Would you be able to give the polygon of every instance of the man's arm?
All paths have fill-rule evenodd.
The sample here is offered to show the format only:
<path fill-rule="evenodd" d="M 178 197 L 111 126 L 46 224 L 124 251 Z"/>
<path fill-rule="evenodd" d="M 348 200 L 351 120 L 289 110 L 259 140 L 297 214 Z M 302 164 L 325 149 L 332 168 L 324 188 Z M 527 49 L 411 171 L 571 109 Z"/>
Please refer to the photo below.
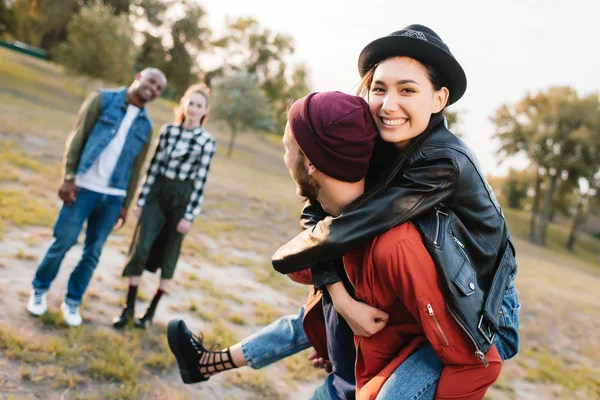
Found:
<path fill-rule="evenodd" d="M 345 212 L 335 218 L 327 217 L 310 229 L 306 229 L 289 242 L 278 249 L 272 258 L 272 264 L 278 272 L 286 274 L 310 267 L 319 268 L 322 262 L 338 258 L 362 243 L 390 229 L 414 218 L 449 198 L 453 194 L 458 177 L 457 169 L 453 159 L 443 156 L 439 158 L 425 159 L 403 171 L 401 175 L 395 178 L 391 186 L 358 208 Z"/>
<path fill-rule="evenodd" d="M 76 174 L 82 150 L 86 143 L 90 133 L 98 118 L 101 108 L 101 93 L 94 93 L 83 103 L 79 111 L 74 128 L 67 141 L 65 150 L 64 163 L 63 179 L 67 181 L 73 180 Z"/>
<path fill-rule="evenodd" d="M 138 181 L 140 177 L 141 171 L 144 165 L 147 154 L 152 140 L 147 141 L 149 142 L 144 143 L 137 157 L 136 157 L 128 185 L 126 197 L 123 203 L 123 208 L 128 210 L 132 201 L 136 193 L 138 185 Z"/>
<path fill-rule="evenodd" d="M 486 356 L 489 364 L 485 366 L 475 354 L 475 348 L 466 333 L 460 328 L 447 309 L 434 262 L 428 253 L 417 230 L 407 224 L 388 233 L 391 237 L 389 251 L 383 252 L 375 252 L 375 266 L 384 285 L 391 285 L 393 290 L 422 328 L 428 340 L 445 366 L 442 372 L 436 393 L 436 399 L 463 399 L 480 400 L 499 375 L 502 367 L 502 361 L 495 347 L 492 347 Z"/>
<path fill-rule="evenodd" d="M 334 284 L 343 280 L 343 277 L 337 264 L 341 263 L 340 259 L 332 261 L 328 261 L 321 263 L 316 267 L 311 268 L 311 279 L 314 286 L 318 289 L 322 288 L 328 285 Z M 308 200 L 303 208 L 300 219 L 300 225 L 303 230 L 309 229 L 315 226 L 320 221 L 324 219 L 329 215 L 316 200 Z"/>

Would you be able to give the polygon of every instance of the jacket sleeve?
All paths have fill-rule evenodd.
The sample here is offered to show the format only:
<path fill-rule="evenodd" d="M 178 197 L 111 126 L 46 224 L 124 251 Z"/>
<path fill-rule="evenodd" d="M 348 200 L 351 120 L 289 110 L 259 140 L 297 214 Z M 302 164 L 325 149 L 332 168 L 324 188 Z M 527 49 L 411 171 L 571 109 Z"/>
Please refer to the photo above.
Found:
<path fill-rule="evenodd" d="M 375 265 L 381 281 L 391 285 L 394 292 L 420 326 L 432 347 L 444 365 L 436 392 L 436 399 L 458 399 L 481 400 L 488 389 L 499 376 L 502 366 L 502 361 L 495 347 L 491 348 L 486 355 L 489 364 L 485 365 L 475 356 L 473 344 L 452 317 L 446 306 L 434 262 L 428 253 L 416 229 L 407 239 L 397 238 L 386 257 L 375 257 Z"/>
<path fill-rule="evenodd" d="M 394 179 L 388 188 L 358 208 L 343 213 L 337 217 L 328 216 L 313 227 L 302 232 L 275 252 L 271 262 L 278 272 L 286 274 L 310 267 L 318 269 L 323 265 L 320 261 L 330 261 L 341 257 L 360 244 L 392 228 L 420 215 L 451 196 L 458 180 L 458 170 L 452 157 L 431 157 L 410 165 Z"/>
<path fill-rule="evenodd" d="M 81 107 L 78 113 L 74 128 L 67 141 L 66 146 L 64 160 L 64 167 L 63 176 L 64 180 L 73 180 L 76 174 L 81 154 L 89 135 L 97 120 L 101 109 L 101 94 L 97 92 L 88 97 Z"/>
<path fill-rule="evenodd" d="M 215 140 L 211 140 L 205 144 L 204 151 L 205 152 L 200 159 L 200 165 L 196 179 L 194 180 L 192 193 L 184 215 L 185 219 L 191 222 L 194 218 L 200 214 L 204 196 L 204 190 L 212 159 L 217 149 Z"/>
<path fill-rule="evenodd" d="M 340 270 L 341 259 L 323 262 L 317 267 L 311 268 L 312 283 L 317 290 L 324 287 L 327 285 L 336 283 L 342 281 L 341 268 Z M 305 204 L 300 219 L 300 225 L 303 230 L 309 229 L 313 227 L 320 221 L 329 216 L 318 202 L 309 200 Z"/>
<path fill-rule="evenodd" d="M 144 182 L 139 194 L 137 204 L 138 207 L 145 207 L 146 199 L 150 192 L 151 188 L 159 173 L 159 167 L 161 162 L 165 156 L 166 143 L 169 130 L 169 125 L 167 124 L 162 127 L 158 135 L 154 151 L 154 154 L 149 164 Z"/>
<path fill-rule="evenodd" d="M 127 192 L 126 196 L 123 203 L 123 208 L 129 209 L 132 201 L 136 193 L 142 168 L 143 168 L 148 151 L 152 140 L 148 140 L 142 147 L 135 160 L 134 164 L 128 185 Z"/>

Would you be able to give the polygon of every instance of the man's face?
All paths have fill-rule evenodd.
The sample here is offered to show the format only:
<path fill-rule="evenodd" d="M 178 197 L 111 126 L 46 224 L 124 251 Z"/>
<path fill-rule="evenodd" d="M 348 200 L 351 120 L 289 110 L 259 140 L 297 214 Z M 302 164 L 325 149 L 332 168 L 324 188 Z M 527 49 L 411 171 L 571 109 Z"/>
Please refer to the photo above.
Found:
<path fill-rule="evenodd" d="M 310 200 L 318 200 L 319 191 L 320 187 L 313 177 L 308 173 L 308 161 L 301 151 L 292 134 L 289 124 L 287 124 L 283 138 L 283 142 L 285 153 L 283 158 L 285 164 L 289 171 L 292 178 L 296 184 L 296 193 L 301 196 Z"/>
<path fill-rule="evenodd" d="M 163 75 L 154 71 L 147 71 L 137 77 L 133 84 L 134 88 L 134 94 L 140 102 L 145 103 L 153 101 L 161 95 L 166 85 L 166 82 Z"/>

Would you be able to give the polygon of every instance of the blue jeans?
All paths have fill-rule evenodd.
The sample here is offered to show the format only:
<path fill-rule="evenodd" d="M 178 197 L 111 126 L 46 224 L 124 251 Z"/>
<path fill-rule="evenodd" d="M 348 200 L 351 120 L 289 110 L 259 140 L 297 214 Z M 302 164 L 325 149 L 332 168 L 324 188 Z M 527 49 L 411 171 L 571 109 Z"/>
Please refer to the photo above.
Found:
<path fill-rule="evenodd" d="M 297 315 L 291 315 L 285 316 L 277 320 L 250 336 L 246 338 L 241 342 L 242 352 L 245 360 L 250 367 L 254 369 L 260 369 L 311 347 L 310 343 L 304 331 L 302 323 L 305 307 L 301 306 Z"/>
<path fill-rule="evenodd" d="M 241 342 L 244 357 L 249 366 L 255 369 L 260 369 L 310 347 L 311 346 L 303 329 L 302 322 L 304 311 L 304 306 L 299 309 L 299 315 L 284 316 Z M 397 369 L 386 382 L 378 395 L 377 400 L 394 399 L 413 399 L 426 400 L 434 398 L 443 364 L 428 342 L 417 350 L 401 365 Z M 500 319 L 500 332 L 493 341 L 503 360 L 509 359 L 515 355 L 519 347 L 519 339 L 518 332 L 520 307 L 514 282 L 515 272 L 511 278 L 511 283 L 506 291 L 502 304 L 502 315 Z M 323 385 L 319 386 L 314 393 L 310 400 L 326 400 L 334 398 L 329 383 L 330 375 Z"/>
<path fill-rule="evenodd" d="M 439 379 L 444 368 L 443 364 L 433 349 L 430 343 L 426 342 L 406 359 L 394 372 L 386 381 L 377 396 L 376 400 L 433 400 L 435 395 Z"/>
<path fill-rule="evenodd" d="M 518 332 L 520 316 L 519 315 L 521 307 L 518 298 L 517 290 L 514 282 L 517 272 L 516 270 L 511 276 L 509 285 L 505 292 L 501 308 L 501 314 L 499 320 L 499 332 L 494 340 L 494 344 L 503 360 L 507 360 L 513 357 L 518 353 L 520 341 Z"/>
<path fill-rule="evenodd" d="M 70 305 L 79 305 L 99 260 L 102 249 L 119 215 L 124 200 L 123 196 L 115 196 L 107 195 L 81 188 L 77 188 L 76 201 L 70 206 L 63 205 L 54 227 L 54 240 L 37 270 L 32 284 L 37 293 L 45 293 L 50 287 L 58 272 L 65 255 L 76 243 L 84 222 L 87 220 L 86 237 L 82 257 L 70 276 L 65 302 Z"/>
<path fill-rule="evenodd" d="M 241 342 L 242 352 L 245 360 L 250 367 L 254 369 L 260 369 L 311 347 L 310 343 L 304 331 L 302 323 L 305 310 L 305 306 L 301 306 L 297 315 L 291 315 L 285 316 L 277 320 L 245 339 Z M 310 400 L 329 400 L 334 399 L 331 390 L 329 381 L 332 376 L 330 375 L 321 386 L 316 389 Z"/>

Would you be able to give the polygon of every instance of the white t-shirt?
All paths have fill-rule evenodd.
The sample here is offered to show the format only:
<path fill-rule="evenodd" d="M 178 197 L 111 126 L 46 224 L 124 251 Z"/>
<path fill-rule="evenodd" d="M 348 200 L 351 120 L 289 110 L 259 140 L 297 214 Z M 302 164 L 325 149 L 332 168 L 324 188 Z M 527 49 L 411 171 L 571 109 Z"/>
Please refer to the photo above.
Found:
<path fill-rule="evenodd" d="M 119 195 L 126 196 L 126 190 L 109 187 L 109 182 L 117 163 L 125 142 L 128 133 L 132 123 L 140 111 L 138 107 L 132 105 L 128 105 L 126 113 L 120 125 L 117 133 L 102 152 L 91 168 L 84 174 L 77 174 L 75 181 L 76 186 L 84 188 L 92 191 L 109 195 Z"/>

